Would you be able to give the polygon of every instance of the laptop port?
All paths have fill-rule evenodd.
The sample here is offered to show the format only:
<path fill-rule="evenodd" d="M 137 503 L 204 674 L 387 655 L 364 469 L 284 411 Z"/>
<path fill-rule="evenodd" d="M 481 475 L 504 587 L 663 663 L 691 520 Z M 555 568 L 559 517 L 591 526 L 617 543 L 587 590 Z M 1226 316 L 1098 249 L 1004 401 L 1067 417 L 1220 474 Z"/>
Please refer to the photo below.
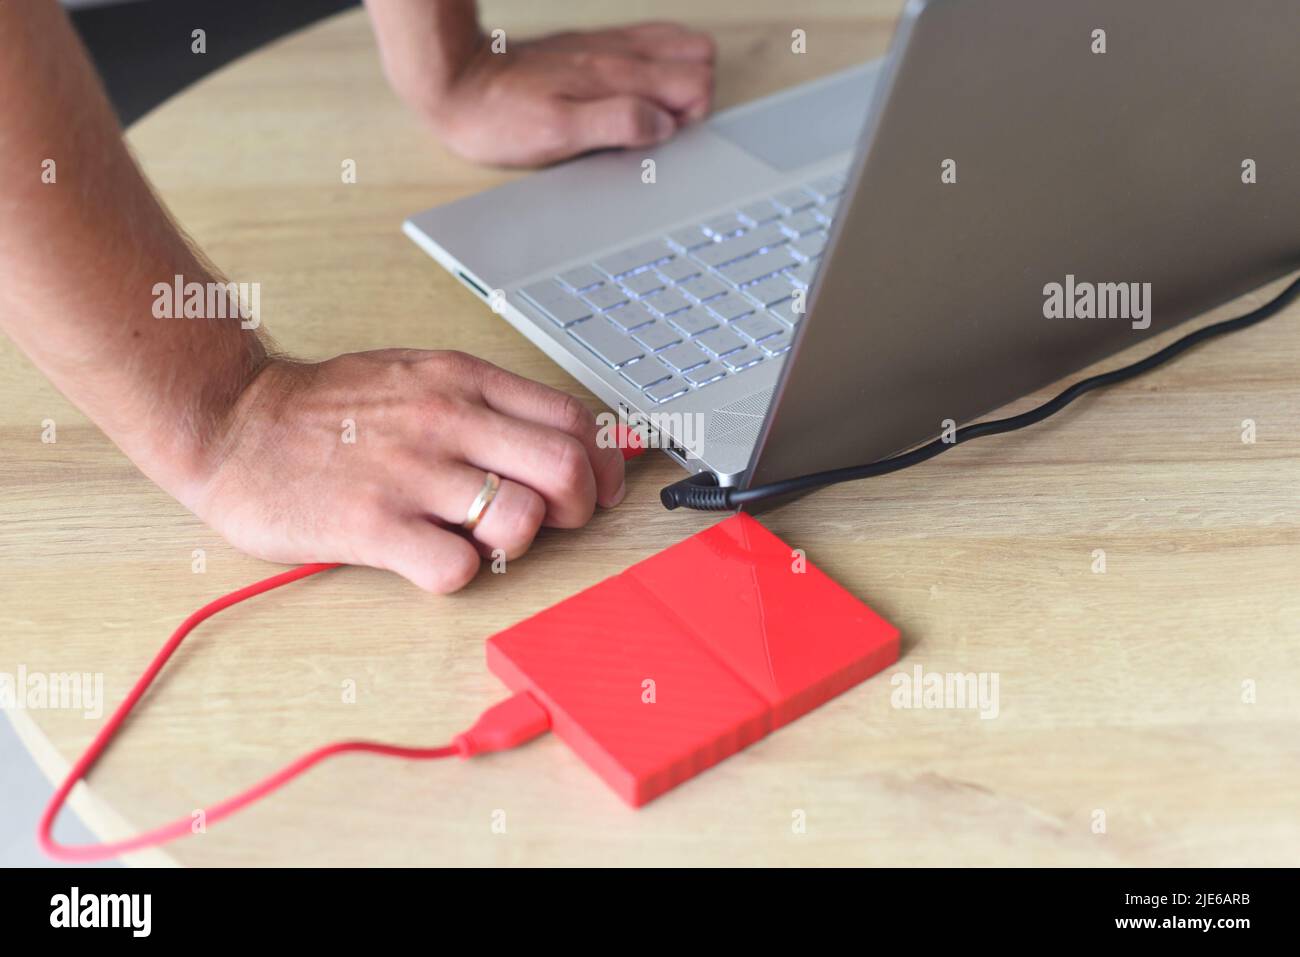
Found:
<path fill-rule="evenodd" d="M 485 300 L 489 300 L 489 295 L 485 289 L 478 282 L 461 270 L 456 273 L 461 280 L 475 291 Z"/>

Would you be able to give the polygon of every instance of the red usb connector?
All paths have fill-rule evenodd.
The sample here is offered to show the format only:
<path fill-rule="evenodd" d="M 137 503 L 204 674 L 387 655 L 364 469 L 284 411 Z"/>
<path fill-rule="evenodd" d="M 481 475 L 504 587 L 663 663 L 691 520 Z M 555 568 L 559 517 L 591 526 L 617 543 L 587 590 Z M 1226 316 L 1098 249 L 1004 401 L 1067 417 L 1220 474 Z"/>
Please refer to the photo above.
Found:
<path fill-rule="evenodd" d="M 550 727 L 549 715 L 529 692 L 522 691 L 486 710 L 470 729 L 454 737 L 453 743 L 462 758 L 469 758 L 479 754 L 510 749 L 522 744 L 548 731 Z"/>

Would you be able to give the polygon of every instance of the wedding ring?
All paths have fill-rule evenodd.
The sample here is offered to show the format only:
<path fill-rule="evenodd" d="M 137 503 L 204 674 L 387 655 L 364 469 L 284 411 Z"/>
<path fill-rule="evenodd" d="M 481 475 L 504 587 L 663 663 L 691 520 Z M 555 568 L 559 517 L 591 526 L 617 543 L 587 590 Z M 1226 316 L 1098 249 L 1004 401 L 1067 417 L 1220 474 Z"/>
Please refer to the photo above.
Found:
<path fill-rule="evenodd" d="M 483 486 L 469 508 L 463 527 L 468 531 L 474 530 L 495 497 L 500 487 L 500 477 L 491 472 L 487 472 Z"/>

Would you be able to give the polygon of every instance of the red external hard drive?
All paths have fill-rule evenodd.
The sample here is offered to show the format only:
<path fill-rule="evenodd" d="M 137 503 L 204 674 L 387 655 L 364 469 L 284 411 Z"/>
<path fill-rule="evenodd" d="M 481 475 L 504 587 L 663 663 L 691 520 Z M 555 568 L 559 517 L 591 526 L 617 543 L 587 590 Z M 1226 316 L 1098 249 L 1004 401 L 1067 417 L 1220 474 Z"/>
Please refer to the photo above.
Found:
<path fill-rule="evenodd" d="M 829 578 L 751 516 L 739 513 L 488 639 L 487 664 L 513 692 L 529 691 L 549 713 L 552 729 L 630 805 L 642 805 L 898 660 L 899 631 Z"/>

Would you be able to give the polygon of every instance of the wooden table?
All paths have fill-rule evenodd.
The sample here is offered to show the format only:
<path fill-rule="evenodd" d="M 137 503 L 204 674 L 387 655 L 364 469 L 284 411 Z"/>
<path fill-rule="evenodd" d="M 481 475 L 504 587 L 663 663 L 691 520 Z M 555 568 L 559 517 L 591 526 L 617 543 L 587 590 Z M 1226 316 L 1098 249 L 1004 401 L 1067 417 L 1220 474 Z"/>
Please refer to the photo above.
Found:
<path fill-rule="evenodd" d="M 556 739 L 471 763 L 348 757 L 320 767 L 281 794 L 202 834 L 136 859 L 187 864 L 1296 864 L 1300 846 L 1300 308 L 1188 356 L 1169 369 L 1090 399 L 1034 430 L 974 445 L 909 472 L 823 492 L 764 515 L 763 521 L 903 630 L 900 664 L 637 813 L 626 808 Z M 453 158 L 423 132 L 385 88 L 365 17 L 356 10 L 226 67 L 132 129 L 131 143 L 176 217 L 229 275 L 262 282 L 264 319 L 283 347 L 309 358 L 392 345 L 464 349 L 562 389 L 580 388 L 401 236 L 398 225 L 408 212 L 478 191 L 507 178 Z M 578 532 L 544 533 L 528 557 L 448 598 L 429 597 L 392 575 L 358 568 L 335 571 L 226 613 L 194 634 L 78 797 L 77 808 L 104 838 L 118 837 L 217 801 L 314 745 L 344 736 L 440 744 L 503 693 L 483 662 L 484 637 L 716 521 L 714 516 L 662 511 L 655 492 L 677 472 L 661 455 L 633 464 L 627 503 Z M 0 348 L 0 671 L 102 672 L 110 705 L 120 698 L 174 625 L 201 602 L 274 570 L 234 551 L 140 474 L 5 341 Z M 566 24 L 550 4 L 489 3 L 483 20 L 519 33 L 640 17 L 678 18 L 712 30 L 721 44 L 720 103 L 730 105 L 884 52 L 898 0 L 831 0 L 794 15 L 787 1 L 578 3 Z M 998 674 L 1001 714 L 891 707 L 891 674 L 927 671 Z M 57 777 L 90 740 L 98 723 L 63 711 L 17 711 L 10 715 L 42 767 Z M 789 53 L 790 30 L 807 29 L 809 53 Z M 356 160 L 358 183 L 341 183 L 342 160 Z M 57 444 L 39 441 L 45 418 L 57 421 Z M 191 571 L 193 550 L 206 550 L 206 573 Z M 1242 442 L 1244 419 L 1255 421 L 1256 442 Z M 344 683 L 356 682 L 356 703 L 344 704 Z"/>

